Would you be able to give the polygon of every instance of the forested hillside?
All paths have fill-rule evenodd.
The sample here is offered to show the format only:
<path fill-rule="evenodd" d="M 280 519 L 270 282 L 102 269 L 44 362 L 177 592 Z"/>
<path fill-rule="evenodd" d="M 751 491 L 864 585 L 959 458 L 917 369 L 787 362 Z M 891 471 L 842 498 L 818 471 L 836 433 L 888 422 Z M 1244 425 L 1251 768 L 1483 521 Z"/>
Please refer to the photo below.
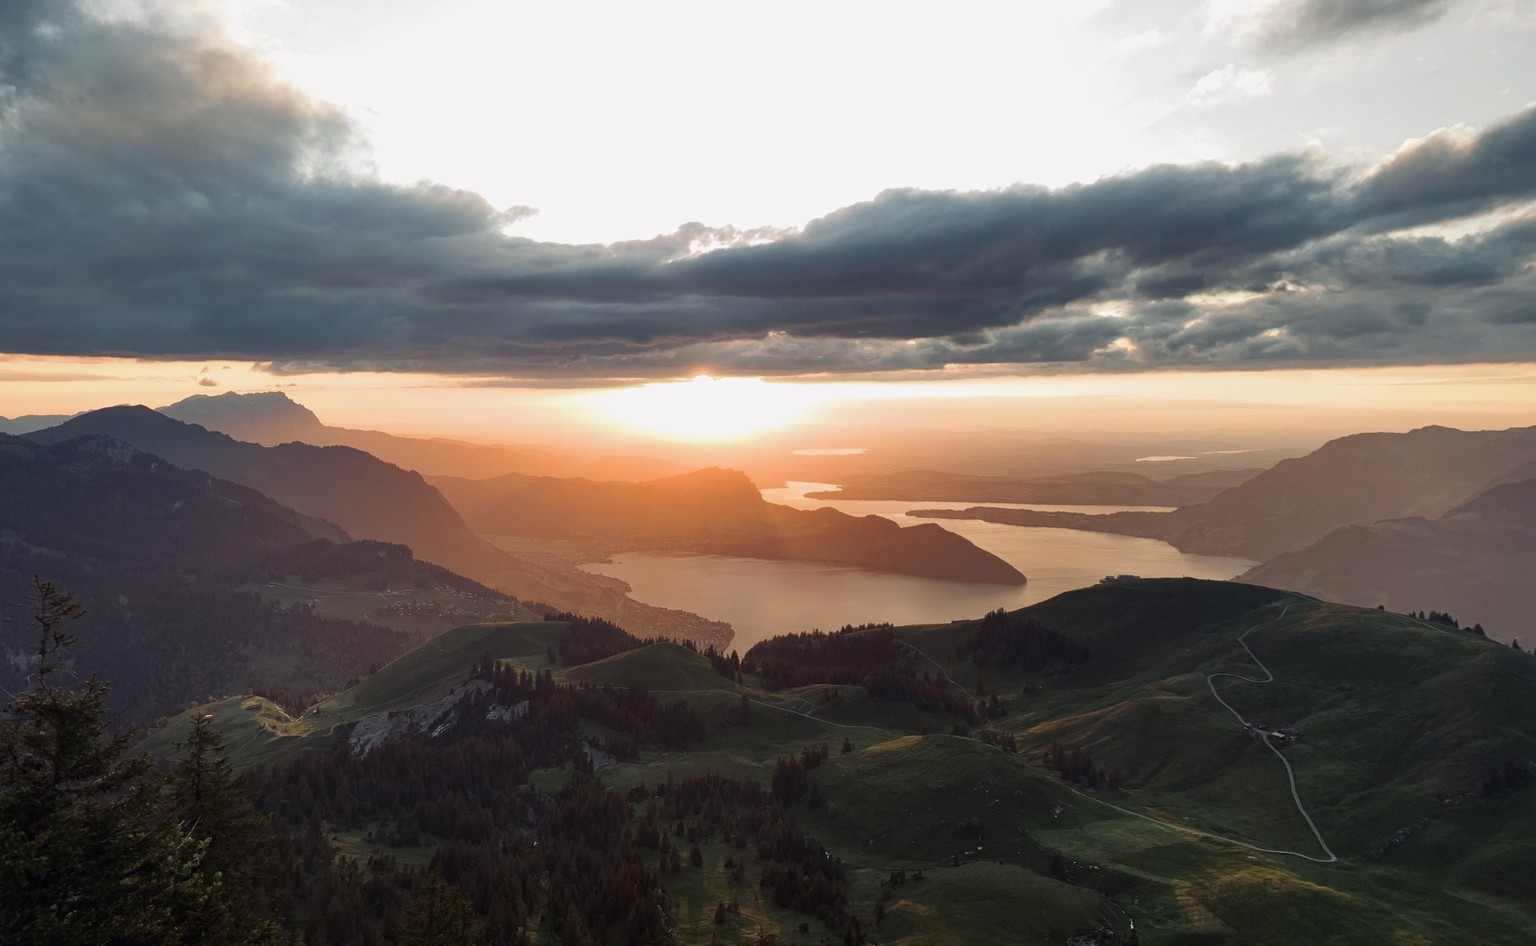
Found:
<path fill-rule="evenodd" d="M 144 743 L 157 757 L 175 761 L 201 730 L 215 734 L 249 772 L 248 790 L 277 833 L 261 855 L 257 901 L 306 944 L 418 943 L 424 911 L 471 943 L 925 943 L 930 942 L 1227 943 L 1524 943 L 1531 894 L 1521 880 L 1533 856 L 1536 658 L 1451 626 L 1232 582 L 1126 581 L 1070 593 L 1021 611 L 930 627 L 865 626 L 768 640 L 743 656 L 638 639 L 609 624 L 555 614 L 547 622 L 467 626 L 423 644 L 343 693 L 296 717 L 255 699 L 213 702 Z"/>
<path fill-rule="evenodd" d="M 319 693 L 333 692 L 404 651 L 421 629 L 441 629 L 427 620 L 388 620 L 379 590 L 394 587 L 428 596 L 427 589 L 446 588 L 490 611 L 510 616 L 514 606 L 507 597 L 435 566 L 416 561 L 408 549 L 372 542 L 354 543 L 334 524 L 304 516 L 248 488 L 176 466 L 110 437 L 82 436 L 53 446 L 0 436 L 0 584 L 7 600 L 21 600 L 34 575 L 45 575 L 89 604 L 93 630 L 72 654 L 66 672 L 111 680 L 108 706 L 122 722 L 144 723 L 194 702 L 255 689 L 301 704 Z M 31 671 L 26 641 L 6 637 L 0 679 L 15 693 Z M 336 610 L 330 602 L 347 587 L 367 592 L 368 610 Z M 282 589 L 267 586 L 292 579 L 316 584 Z"/>

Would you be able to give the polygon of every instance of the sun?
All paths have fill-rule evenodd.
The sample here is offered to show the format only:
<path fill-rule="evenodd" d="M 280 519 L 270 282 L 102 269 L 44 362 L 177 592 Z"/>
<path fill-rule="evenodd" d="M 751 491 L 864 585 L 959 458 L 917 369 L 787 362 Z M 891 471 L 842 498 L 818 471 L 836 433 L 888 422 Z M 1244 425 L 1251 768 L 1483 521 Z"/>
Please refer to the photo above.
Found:
<path fill-rule="evenodd" d="M 673 439 L 696 441 L 738 440 L 791 422 L 797 418 L 807 404 L 809 391 L 798 390 L 797 385 L 769 383 L 760 378 L 717 378 L 701 373 L 688 380 L 650 383 L 637 387 L 600 392 L 592 396 L 600 410 L 613 420 L 628 426 Z"/>

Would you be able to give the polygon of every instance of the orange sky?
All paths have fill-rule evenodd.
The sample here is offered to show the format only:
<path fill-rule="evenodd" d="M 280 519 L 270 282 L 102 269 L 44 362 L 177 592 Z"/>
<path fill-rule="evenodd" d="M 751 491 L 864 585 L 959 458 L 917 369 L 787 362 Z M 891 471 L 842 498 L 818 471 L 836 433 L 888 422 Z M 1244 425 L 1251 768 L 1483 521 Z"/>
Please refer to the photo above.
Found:
<path fill-rule="evenodd" d="M 120 403 L 167 404 L 194 394 L 282 390 L 330 424 L 496 442 L 586 443 L 595 446 L 647 438 L 708 441 L 794 423 L 932 428 L 1002 428 L 1058 433 L 1230 430 L 1337 433 L 1360 430 L 1401 430 L 1433 423 L 1470 429 L 1536 425 L 1536 363 L 1279 371 L 1152 372 L 1117 375 L 989 376 L 981 372 L 954 371 L 872 380 L 719 380 L 710 385 L 683 380 L 626 388 L 550 388 L 506 386 L 506 381 L 421 374 L 337 373 L 276 376 L 248 363 L 174 362 L 0 355 L 0 416 L 75 412 Z"/>

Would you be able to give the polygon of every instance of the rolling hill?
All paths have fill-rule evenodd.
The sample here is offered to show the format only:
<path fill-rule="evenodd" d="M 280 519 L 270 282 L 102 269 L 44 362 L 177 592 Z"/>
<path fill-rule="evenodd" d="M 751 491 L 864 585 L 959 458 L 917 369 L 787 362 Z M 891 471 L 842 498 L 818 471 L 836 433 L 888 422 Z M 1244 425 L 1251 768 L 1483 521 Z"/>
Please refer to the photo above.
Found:
<path fill-rule="evenodd" d="M 738 683 L 687 648 L 655 643 L 573 668 L 550 661 L 564 630 L 560 623 L 467 627 L 406 655 L 303 720 L 283 719 L 261 703 L 225 703 L 212 708 L 248 762 L 336 746 L 352 721 L 443 699 L 490 658 L 568 684 L 620 693 L 643 688 L 690 705 L 709 724 L 706 736 L 683 751 L 653 745 L 622 765 L 600 757 L 595 779 L 635 802 L 634 816 L 685 787 L 736 780 L 777 788 L 786 762 L 826 746 L 804 772 L 814 792 L 785 801 L 796 822 L 843 865 L 851 908 L 879 942 L 1068 941 L 1126 942 L 1133 927 L 1140 943 L 1516 944 L 1525 942 L 1536 899 L 1525 879 L 1536 860 L 1536 658 L 1468 633 L 1253 585 L 1185 580 L 1122 581 L 1065 594 L 1013 614 L 948 625 L 847 631 L 851 636 L 895 634 L 901 659 L 953 691 L 1001 698 L 984 723 L 971 727 L 949 713 L 921 709 L 872 686 L 849 682 L 770 690 L 749 673 Z M 757 876 L 760 855 L 699 830 L 700 866 L 662 872 L 680 943 L 744 939 L 765 928 L 785 942 L 810 943 L 834 930 L 733 883 L 733 858 Z M 999 646 L 1044 627 L 1084 648 L 1069 661 L 1008 663 Z M 1064 778 L 1047 764 L 1057 744 L 1117 776 L 1110 785 Z M 583 777 L 546 767 L 530 774 L 530 785 L 545 793 Z M 440 735 L 403 736 L 429 753 L 468 736 L 440 723 Z M 372 857 L 392 850 L 377 831 L 358 850 Z M 612 737 L 605 725 L 582 718 L 579 730 L 592 740 Z M 485 710 L 471 694 L 455 726 Z M 734 896 L 741 901 L 741 917 L 714 910 Z M 1004 633 L 976 649 L 987 622 Z M 1272 744 L 1269 731 L 1299 732 Z"/>

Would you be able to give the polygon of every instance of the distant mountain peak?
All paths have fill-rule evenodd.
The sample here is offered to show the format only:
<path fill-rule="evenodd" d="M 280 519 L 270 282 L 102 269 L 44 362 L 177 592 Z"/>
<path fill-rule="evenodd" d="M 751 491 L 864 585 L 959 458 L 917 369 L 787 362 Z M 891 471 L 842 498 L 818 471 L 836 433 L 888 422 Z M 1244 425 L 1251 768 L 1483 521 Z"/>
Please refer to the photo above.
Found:
<path fill-rule="evenodd" d="M 761 497 L 758 488 L 743 471 L 716 467 L 710 467 L 647 481 L 645 485 L 657 492 L 691 494 L 699 498 L 713 497 L 746 498 L 752 502 L 761 502 Z"/>
<path fill-rule="evenodd" d="M 315 435 L 326 431 L 324 425 L 312 411 L 291 399 L 285 392 L 227 393 L 215 395 L 194 395 L 159 409 L 166 416 L 222 432 L 237 439 L 270 445 L 296 440 L 315 439 Z"/>
<path fill-rule="evenodd" d="M 106 425 L 111 427 L 111 431 L 119 428 L 128 430 L 121 425 L 132 425 L 140 428 L 169 430 L 188 426 L 187 424 L 146 406 L 122 404 L 77 414 L 69 420 L 50 429 L 64 431 L 96 432 L 96 429 Z"/>

